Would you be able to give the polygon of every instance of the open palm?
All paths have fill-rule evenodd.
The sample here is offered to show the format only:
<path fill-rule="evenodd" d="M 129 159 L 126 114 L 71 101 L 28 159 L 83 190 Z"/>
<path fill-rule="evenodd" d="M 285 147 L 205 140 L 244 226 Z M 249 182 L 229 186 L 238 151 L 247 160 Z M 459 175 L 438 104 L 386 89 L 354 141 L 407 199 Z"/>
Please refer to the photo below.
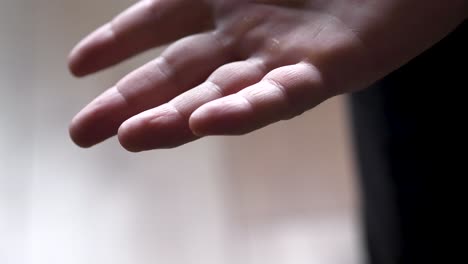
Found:
<path fill-rule="evenodd" d="M 175 147 L 208 135 L 233 135 L 244 134 L 278 121 L 294 117 L 335 95 L 363 88 L 387 74 L 431 46 L 455 28 L 467 15 L 467 1 L 461 0 L 220 0 L 146 0 L 139 2 L 82 41 L 70 54 L 70 69 L 76 76 L 83 76 L 108 67 L 145 50 L 177 40 L 159 57 L 131 73 L 88 105 L 73 120 L 70 129 L 72 139 L 81 147 L 89 147 L 117 134 L 122 145 L 130 151 Z"/>

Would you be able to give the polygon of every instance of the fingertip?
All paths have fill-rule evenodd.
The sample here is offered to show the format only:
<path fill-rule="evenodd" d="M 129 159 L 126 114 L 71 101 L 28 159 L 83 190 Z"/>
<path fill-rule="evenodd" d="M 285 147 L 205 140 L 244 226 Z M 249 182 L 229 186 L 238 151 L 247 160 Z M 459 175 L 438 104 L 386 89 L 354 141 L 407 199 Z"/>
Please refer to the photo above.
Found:
<path fill-rule="evenodd" d="M 71 122 L 68 128 L 69 136 L 73 143 L 79 147 L 87 149 L 91 147 L 96 144 L 94 144 L 88 140 L 87 140 L 82 136 L 83 134 L 80 128 L 79 123 L 77 119 L 77 117 L 75 117 Z"/>
<path fill-rule="evenodd" d="M 83 77 L 91 72 L 87 68 L 87 64 L 89 64 L 90 57 L 94 57 L 93 60 L 97 59 L 93 55 L 93 49 L 96 49 L 95 44 L 93 46 L 93 42 L 96 42 L 96 39 L 99 40 L 98 36 L 102 35 L 102 28 L 100 28 L 82 40 L 75 46 L 73 48 L 70 52 L 68 56 L 68 66 L 70 73 L 76 77 Z"/>
<path fill-rule="evenodd" d="M 217 119 L 219 119 L 217 116 L 217 107 L 212 104 L 213 103 L 208 103 L 195 110 L 192 114 L 189 119 L 189 127 L 193 134 L 200 137 L 208 136 L 217 134 L 217 132 L 212 128 Z"/>
<path fill-rule="evenodd" d="M 209 132 L 207 134 L 204 128 L 208 125 L 204 124 L 206 123 L 206 119 L 204 118 L 205 114 L 203 111 L 203 109 L 201 110 L 197 110 L 193 113 L 189 119 L 189 127 L 193 134 L 199 137 L 209 136 Z"/>
<path fill-rule="evenodd" d="M 77 44 L 71 51 L 68 57 L 68 67 L 70 72 L 77 77 L 83 77 L 115 64 L 121 60 L 119 50 L 116 49 L 115 45 L 115 36 L 109 23 L 96 30 Z"/>
<path fill-rule="evenodd" d="M 77 46 L 73 48 L 68 57 L 68 68 L 70 73 L 74 76 L 79 78 L 82 77 L 86 76 L 88 73 L 80 66 L 82 65 L 81 60 L 80 62 L 81 57 L 79 54 L 80 48 Z"/>
<path fill-rule="evenodd" d="M 115 135 L 122 122 L 130 117 L 132 114 L 125 111 L 127 104 L 125 100 L 115 87 L 109 89 L 94 100 L 80 111 L 72 120 L 69 126 L 69 133 L 72 140 L 79 146 L 86 148 L 93 146 Z"/>
<path fill-rule="evenodd" d="M 240 135 L 249 132 L 249 128 L 252 120 L 248 120 L 251 115 L 252 111 L 250 104 L 237 95 L 232 95 L 206 104 L 194 111 L 189 120 L 189 125 L 192 132 L 193 133 L 198 136 L 221 135 Z"/>
<path fill-rule="evenodd" d="M 137 153 L 143 151 L 143 149 L 137 144 L 135 144 L 134 134 L 135 128 L 134 121 L 132 124 L 131 120 L 127 120 L 119 127 L 117 135 L 120 145 L 126 150 L 133 153 Z"/>
<path fill-rule="evenodd" d="M 196 137 L 190 130 L 187 124 L 187 120 L 183 117 L 171 107 L 167 105 L 164 105 L 154 109 L 149 110 L 131 118 L 123 123 L 118 130 L 118 138 L 121 145 L 127 150 L 131 152 L 138 152 L 156 149 L 170 149 L 187 143 L 196 139 Z"/>

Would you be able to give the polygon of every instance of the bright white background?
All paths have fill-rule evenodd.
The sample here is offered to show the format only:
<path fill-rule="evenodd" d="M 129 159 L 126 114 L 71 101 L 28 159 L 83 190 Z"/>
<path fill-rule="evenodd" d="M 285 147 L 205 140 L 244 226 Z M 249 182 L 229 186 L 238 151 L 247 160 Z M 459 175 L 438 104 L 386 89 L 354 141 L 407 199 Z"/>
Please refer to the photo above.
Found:
<path fill-rule="evenodd" d="M 158 54 L 155 50 L 113 69 L 82 80 L 73 79 L 66 70 L 66 56 L 73 44 L 94 28 L 105 22 L 133 2 L 127 0 L 0 0 L 0 264 L 140 264 L 153 263 L 176 264 L 299 264 L 306 263 L 335 264 L 361 264 L 362 260 L 357 199 L 349 131 L 343 98 L 335 98 L 299 118 L 272 126 L 247 136 L 210 138 L 174 150 L 156 151 L 140 154 L 130 154 L 122 150 L 114 139 L 90 150 L 81 150 L 72 144 L 67 135 L 68 122 L 81 107 L 128 72 Z"/>

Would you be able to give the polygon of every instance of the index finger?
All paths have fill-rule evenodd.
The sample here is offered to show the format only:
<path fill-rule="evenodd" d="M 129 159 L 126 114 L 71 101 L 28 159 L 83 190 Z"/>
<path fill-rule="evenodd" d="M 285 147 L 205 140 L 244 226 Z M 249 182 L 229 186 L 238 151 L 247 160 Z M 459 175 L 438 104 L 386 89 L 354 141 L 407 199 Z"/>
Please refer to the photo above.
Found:
<path fill-rule="evenodd" d="M 125 11 L 108 23 L 96 30 L 78 44 L 71 52 L 69 58 L 69 67 L 71 72 L 77 76 L 84 76 L 114 65 L 128 58 L 151 48 L 165 44 L 185 36 L 206 30 L 211 27 L 212 21 L 209 7 L 203 0 L 144 0 L 137 3 Z"/>

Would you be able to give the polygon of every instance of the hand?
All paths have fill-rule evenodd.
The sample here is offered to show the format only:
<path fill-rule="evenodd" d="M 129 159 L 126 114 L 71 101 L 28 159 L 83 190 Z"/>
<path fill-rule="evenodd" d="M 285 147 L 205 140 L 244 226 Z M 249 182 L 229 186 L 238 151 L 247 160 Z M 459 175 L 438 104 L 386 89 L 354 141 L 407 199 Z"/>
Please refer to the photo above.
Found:
<path fill-rule="evenodd" d="M 130 152 L 175 147 L 208 135 L 235 135 L 244 134 L 278 121 L 292 118 L 336 95 L 364 88 L 419 54 L 445 36 L 466 18 L 468 7 L 466 0 L 226 0 L 145 0 L 138 3 L 84 39 L 70 54 L 70 69 L 76 76 L 83 76 L 108 67 L 143 51 L 177 40 L 159 57 L 131 73 L 84 108 L 73 120 L 70 129 L 71 138 L 81 147 L 89 147 L 117 134 L 122 145 Z"/>

